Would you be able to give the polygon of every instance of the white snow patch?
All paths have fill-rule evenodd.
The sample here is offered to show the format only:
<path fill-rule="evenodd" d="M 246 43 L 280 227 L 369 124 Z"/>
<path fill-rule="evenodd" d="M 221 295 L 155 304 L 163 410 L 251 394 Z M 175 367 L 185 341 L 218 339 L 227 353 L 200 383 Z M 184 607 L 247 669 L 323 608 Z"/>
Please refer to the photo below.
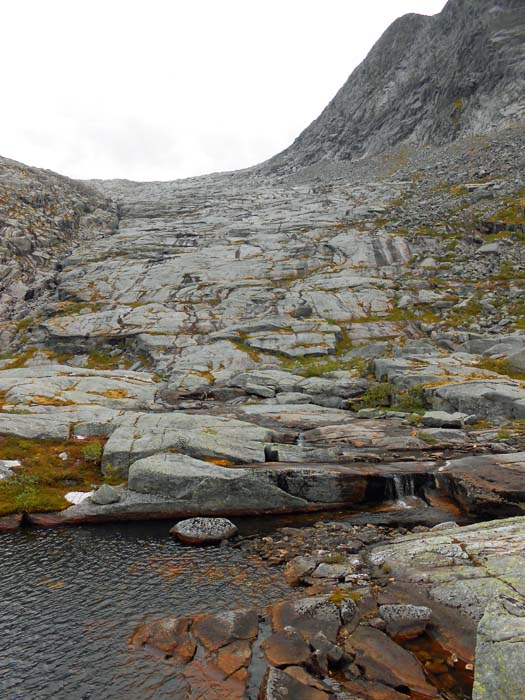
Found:
<path fill-rule="evenodd" d="M 5 479 L 13 475 L 13 468 L 21 466 L 20 460 L 0 460 L 0 480 Z"/>
<path fill-rule="evenodd" d="M 70 492 L 65 495 L 65 499 L 70 503 L 77 505 L 81 503 L 89 497 L 95 492 L 93 490 L 88 492 Z"/>

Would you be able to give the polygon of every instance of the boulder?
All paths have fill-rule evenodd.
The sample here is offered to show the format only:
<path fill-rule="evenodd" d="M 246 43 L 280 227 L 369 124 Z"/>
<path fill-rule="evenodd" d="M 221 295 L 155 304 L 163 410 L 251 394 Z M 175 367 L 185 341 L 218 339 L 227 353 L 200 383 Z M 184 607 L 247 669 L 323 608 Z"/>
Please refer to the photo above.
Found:
<path fill-rule="evenodd" d="M 250 641 L 256 639 L 258 632 L 258 616 L 256 611 L 251 609 L 239 609 L 211 615 L 206 615 L 196 618 L 192 626 L 192 634 L 202 645 L 207 651 L 215 651 L 238 640 L 245 640 Z"/>
<path fill-rule="evenodd" d="M 213 518 L 198 517 L 184 520 L 176 524 L 169 532 L 185 544 L 199 545 L 217 543 L 232 538 L 237 532 L 237 527 L 229 520 L 225 518 Z"/>
<path fill-rule="evenodd" d="M 285 566 L 284 573 L 286 580 L 291 586 L 299 586 L 304 580 L 304 579 L 312 573 L 318 564 L 318 559 L 311 556 L 297 556 L 290 560 Z"/>
<path fill-rule="evenodd" d="M 91 494 L 90 499 L 94 504 L 101 505 L 107 505 L 119 502 L 121 498 L 121 496 L 117 490 L 111 486 L 107 484 L 103 484 L 98 488 Z"/>
<path fill-rule="evenodd" d="M 278 632 L 289 626 L 295 628 L 308 640 L 313 637 L 321 630 L 331 642 L 335 642 L 340 627 L 342 623 L 338 607 L 325 596 L 315 596 L 288 602 L 281 603 L 272 607 L 272 621 L 273 629 Z"/>

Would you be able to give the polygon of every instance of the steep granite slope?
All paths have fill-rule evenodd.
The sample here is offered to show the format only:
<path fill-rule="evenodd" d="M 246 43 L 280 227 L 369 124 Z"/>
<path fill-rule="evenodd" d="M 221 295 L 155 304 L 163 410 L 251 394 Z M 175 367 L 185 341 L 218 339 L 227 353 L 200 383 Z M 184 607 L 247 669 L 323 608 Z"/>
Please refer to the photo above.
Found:
<path fill-rule="evenodd" d="M 411 14 L 402 17 L 392 24 L 319 117 L 304 131 L 289 148 L 263 165 L 263 171 L 283 173 L 326 159 L 354 159 L 379 152 L 398 143 L 444 143 L 466 134 L 479 133 L 508 124 L 525 114 L 525 6 L 521 0 L 450 0 L 442 12 L 433 17 Z"/>

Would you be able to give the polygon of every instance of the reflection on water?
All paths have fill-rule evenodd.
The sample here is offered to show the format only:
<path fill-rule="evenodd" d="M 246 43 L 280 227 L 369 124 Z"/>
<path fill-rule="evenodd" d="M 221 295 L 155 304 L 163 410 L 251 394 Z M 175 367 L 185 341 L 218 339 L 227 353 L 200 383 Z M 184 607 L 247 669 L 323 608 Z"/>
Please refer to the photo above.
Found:
<path fill-rule="evenodd" d="M 133 629 L 144 619 L 160 616 L 164 613 L 185 614 L 251 605 L 261 608 L 287 591 L 281 573 L 270 569 L 259 560 L 229 547 L 188 548 L 167 537 L 168 523 L 134 523 L 126 525 L 20 531 L 0 534 L 0 699 L 10 700 L 158 700 L 177 696 L 178 681 L 172 664 L 129 649 L 127 641 Z"/>

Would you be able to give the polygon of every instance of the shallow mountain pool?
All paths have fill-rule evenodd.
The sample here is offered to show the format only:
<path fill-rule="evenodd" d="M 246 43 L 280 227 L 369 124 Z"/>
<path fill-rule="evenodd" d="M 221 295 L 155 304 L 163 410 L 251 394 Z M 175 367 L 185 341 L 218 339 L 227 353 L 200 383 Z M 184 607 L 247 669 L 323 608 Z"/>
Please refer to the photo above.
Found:
<path fill-rule="evenodd" d="M 0 534 L 0 699 L 10 700 L 158 700 L 177 696 L 177 678 L 172 665 L 129 647 L 128 640 L 134 628 L 142 621 L 168 613 L 183 614 L 214 611 L 246 605 L 260 608 L 289 592 L 281 572 L 270 568 L 260 560 L 238 549 L 227 547 L 190 548 L 179 544 L 168 535 L 168 523 L 160 522 L 37 530 L 22 530 Z"/>

